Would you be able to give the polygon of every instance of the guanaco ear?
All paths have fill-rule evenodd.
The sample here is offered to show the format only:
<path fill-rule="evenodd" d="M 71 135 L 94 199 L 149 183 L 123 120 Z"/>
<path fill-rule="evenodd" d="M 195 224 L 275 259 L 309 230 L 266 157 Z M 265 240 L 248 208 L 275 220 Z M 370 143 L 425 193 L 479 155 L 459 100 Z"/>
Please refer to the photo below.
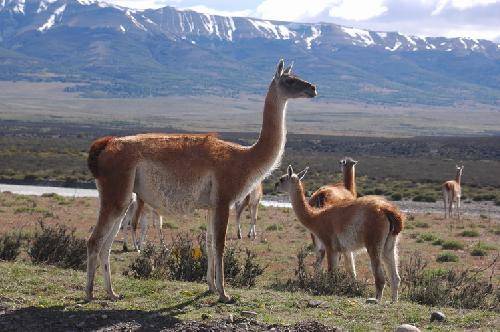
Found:
<path fill-rule="evenodd" d="M 353 165 L 357 165 L 358 163 L 358 161 L 354 160 L 353 161 Z"/>
<path fill-rule="evenodd" d="M 292 61 L 292 64 L 285 69 L 283 73 L 283 74 L 287 74 L 287 75 L 291 74 L 291 72 L 294 64 Z"/>
<path fill-rule="evenodd" d="M 283 75 L 284 69 L 284 60 L 282 59 L 280 59 L 279 63 L 278 63 L 274 79 L 278 79 Z"/>
<path fill-rule="evenodd" d="M 292 177 L 293 173 L 293 169 L 291 165 L 289 165 L 287 169 L 287 173 L 289 177 Z"/>
<path fill-rule="evenodd" d="M 304 178 L 307 173 L 309 169 L 308 165 L 304 170 L 300 171 L 297 175 L 301 181 Z"/>

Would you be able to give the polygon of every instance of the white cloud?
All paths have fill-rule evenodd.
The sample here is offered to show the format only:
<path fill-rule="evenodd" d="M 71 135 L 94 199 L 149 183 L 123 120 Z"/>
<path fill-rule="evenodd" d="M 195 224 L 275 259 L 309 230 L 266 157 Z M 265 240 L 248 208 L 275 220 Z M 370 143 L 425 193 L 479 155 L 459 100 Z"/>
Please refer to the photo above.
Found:
<path fill-rule="evenodd" d="M 431 15 L 437 15 L 441 13 L 444 9 L 449 8 L 455 8 L 460 10 L 464 10 L 475 7 L 480 6 L 486 6 L 492 4 L 499 3 L 499 0 L 438 0 L 435 8 Z"/>
<path fill-rule="evenodd" d="M 283 20 L 302 21 L 314 18 L 333 5 L 337 1 L 333 0 L 317 0 L 299 1 L 277 0 L 264 0 L 256 9 L 257 16 L 266 19 Z"/>
<path fill-rule="evenodd" d="M 329 10 L 329 15 L 332 17 L 337 17 L 342 18 L 348 20 L 358 21 L 365 20 L 382 15 L 384 13 L 389 9 L 385 5 L 385 0 L 373 0 L 369 1 L 363 0 L 343 0 L 341 1 L 336 1 L 337 3 L 332 6 Z"/>
<path fill-rule="evenodd" d="M 251 16 L 253 12 L 251 11 L 253 10 L 239 10 L 233 11 L 223 10 L 219 10 L 208 7 L 204 5 L 195 5 L 197 6 L 192 6 L 181 9 L 189 9 L 200 13 L 204 13 L 212 15 L 228 16 L 237 17 L 242 17 Z"/>

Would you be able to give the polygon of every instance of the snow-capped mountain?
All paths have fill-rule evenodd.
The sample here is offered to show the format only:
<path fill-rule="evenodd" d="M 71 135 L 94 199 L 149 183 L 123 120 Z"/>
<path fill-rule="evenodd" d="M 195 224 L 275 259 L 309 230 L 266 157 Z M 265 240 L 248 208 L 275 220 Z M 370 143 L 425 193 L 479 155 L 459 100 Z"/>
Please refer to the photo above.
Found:
<path fill-rule="evenodd" d="M 433 50 L 452 52 L 480 52 L 496 57 L 500 54 L 500 46 L 490 41 L 471 38 L 453 38 L 409 36 L 395 32 L 379 32 L 341 26 L 327 23 L 311 24 L 273 21 L 242 17 L 227 17 L 200 13 L 188 10 L 180 10 L 170 7 L 153 10 L 134 10 L 109 4 L 105 2 L 92 0 L 0 0 L 0 11 L 2 20 L 16 22 L 17 30 L 2 29 L 2 38 L 29 31 L 38 31 L 42 33 L 61 27 L 110 28 L 122 33 L 134 33 L 154 35 L 160 34 L 172 39 L 181 38 L 195 42 L 199 38 L 209 38 L 229 42 L 257 38 L 263 38 L 273 40 L 285 40 L 299 45 L 309 50 L 319 46 L 333 48 L 344 45 L 377 48 L 391 52 Z"/>
<path fill-rule="evenodd" d="M 189 77 L 185 83 L 180 82 L 176 94 L 182 89 L 182 84 L 192 84 L 189 89 L 201 93 L 205 91 L 231 94 L 249 90 L 242 84 L 236 83 L 229 69 L 239 67 L 243 61 L 248 68 L 246 74 L 252 89 L 259 89 L 260 83 L 256 82 L 267 65 L 275 62 L 278 57 L 302 60 L 304 70 L 333 88 L 332 82 L 341 83 L 350 87 L 345 91 L 351 91 L 354 83 L 363 99 L 384 100 L 385 96 L 391 98 L 399 94 L 398 101 L 428 99 L 435 94 L 437 81 L 449 86 L 446 91 L 454 90 L 453 84 L 477 84 L 488 88 L 482 92 L 479 88 L 469 94 L 472 99 L 480 97 L 488 102 L 498 103 L 496 91 L 500 83 L 498 76 L 500 65 L 500 46 L 494 42 L 469 38 L 420 37 L 391 32 L 372 31 L 326 23 L 311 24 L 265 20 L 243 17 L 226 17 L 167 7 L 154 10 L 134 10 L 94 0 L 0 0 L 0 64 L 9 70 L 0 77 L 19 76 L 18 67 L 30 66 L 28 72 L 44 70 L 59 72 L 63 68 L 65 80 L 72 73 L 72 80 L 86 79 L 90 80 L 108 78 L 114 85 L 125 86 L 136 85 L 137 94 L 151 93 L 158 94 L 170 93 L 158 88 L 158 74 Z M 201 71 L 212 77 L 218 83 L 216 88 L 208 82 L 192 82 L 192 75 Z M 344 96 L 345 92 L 326 90 L 326 96 Z M 115 94 L 115 89 L 107 87 L 107 93 Z M 323 73 L 314 72 L 317 67 L 322 67 Z M 148 78 L 144 76 L 148 70 L 153 71 Z M 325 63 L 332 66 L 323 69 Z"/>

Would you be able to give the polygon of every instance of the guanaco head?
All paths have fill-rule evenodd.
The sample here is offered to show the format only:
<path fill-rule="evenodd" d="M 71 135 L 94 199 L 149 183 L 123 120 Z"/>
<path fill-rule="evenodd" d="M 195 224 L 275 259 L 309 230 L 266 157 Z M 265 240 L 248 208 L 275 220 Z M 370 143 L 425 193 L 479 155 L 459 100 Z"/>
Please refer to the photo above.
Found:
<path fill-rule="evenodd" d="M 282 175 L 277 183 L 275 183 L 275 191 L 286 192 L 288 192 L 297 186 L 304 177 L 308 171 L 309 167 L 307 167 L 303 170 L 296 174 L 295 174 L 291 165 L 289 165 L 287 169 L 287 173 L 284 175 Z"/>
<path fill-rule="evenodd" d="M 359 162 L 349 157 L 343 157 L 345 158 L 339 161 L 339 162 L 341 169 L 342 172 L 349 170 L 355 167 L 355 165 Z"/>
<path fill-rule="evenodd" d="M 461 176 L 463 172 L 464 166 L 465 165 L 456 165 L 456 169 L 457 175 Z"/>
<path fill-rule="evenodd" d="M 272 83 L 276 86 L 278 95 L 283 99 L 300 98 L 312 98 L 317 95 L 316 86 L 306 81 L 301 79 L 297 75 L 292 74 L 292 70 L 293 64 L 285 68 L 283 58 L 278 63 L 275 75 Z"/>

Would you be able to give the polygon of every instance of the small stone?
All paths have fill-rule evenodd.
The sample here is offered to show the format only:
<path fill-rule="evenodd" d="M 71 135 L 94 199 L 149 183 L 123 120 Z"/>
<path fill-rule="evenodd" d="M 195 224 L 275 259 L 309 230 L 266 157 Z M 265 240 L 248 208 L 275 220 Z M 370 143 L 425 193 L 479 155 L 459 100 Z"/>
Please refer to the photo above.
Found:
<path fill-rule="evenodd" d="M 395 330 L 395 332 L 420 332 L 420 329 L 419 329 L 413 325 L 407 324 L 401 324 L 403 325 L 399 325 Z"/>
<path fill-rule="evenodd" d="M 247 317 L 256 317 L 257 315 L 257 313 L 252 311 L 241 311 L 241 315 Z"/>
<path fill-rule="evenodd" d="M 77 308 L 82 308 L 83 306 L 83 305 L 79 303 L 74 306 Z"/>
<path fill-rule="evenodd" d="M 231 323 L 235 322 L 234 321 L 234 317 L 232 313 L 231 312 L 228 316 L 228 319 L 227 320 Z"/>
<path fill-rule="evenodd" d="M 85 325 L 85 321 L 82 321 L 80 322 L 75 326 L 80 327 L 84 327 Z"/>
<path fill-rule="evenodd" d="M 378 302 L 376 298 L 368 298 L 367 300 L 366 298 L 366 303 L 369 304 L 377 304 Z"/>
<path fill-rule="evenodd" d="M 102 315 L 101 316 L 102 319 L 106 319 L 109 317 L 105 314 L 104 314 Z"/>
<path fill-rule="evenodd" d="M 323 301 L 313 300 L 309 300 L 307 304 L 308 307 L 314 308 L 321 307 L 324 303 Z"/>
<path fill-rule="evenodd" d="M 201 315 L 202 320 L 207 320 L 211 318 L 212 317 L 208 314 L 204 313 Z"/>
<path fill-rule="evenodd" d="M 441 322 L 443 322 L 446 318 L 445 314 L 441 312 L 437 311 L 435 311 L 431 313 L 430 322 L 436 321 Z"/>

